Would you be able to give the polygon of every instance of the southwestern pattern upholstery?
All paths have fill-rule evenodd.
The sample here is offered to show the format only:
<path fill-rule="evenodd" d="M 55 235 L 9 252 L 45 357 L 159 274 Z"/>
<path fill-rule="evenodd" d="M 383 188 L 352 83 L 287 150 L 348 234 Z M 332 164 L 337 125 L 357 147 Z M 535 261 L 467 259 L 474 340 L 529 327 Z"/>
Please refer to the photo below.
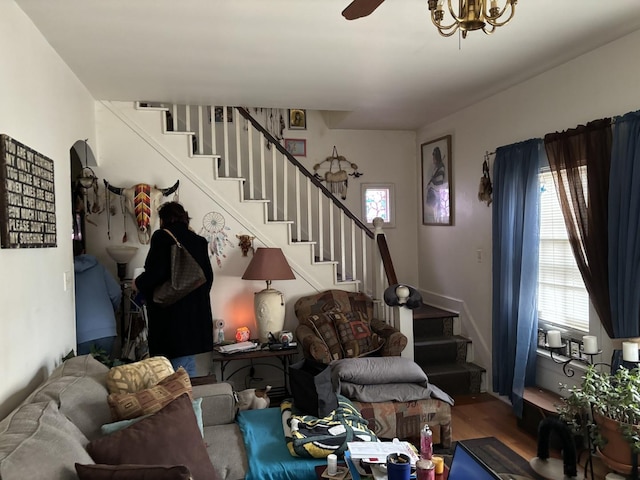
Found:
<path fill-rule="evenodd" d="M 364 293 L 338 290 L 329 290 L 298 299 L 293 307 L 299 322 L 296 332 L 296 338 L 302 349 L 304 357 L 328 364 L 335 360 L 372 355 L 378 355 L 383 357 L 400 356 L 407 345 L 407 337 L 391 325 L 373 317 L 373 300 Z M 398 438 L 412 440 L 419 439 L 421 427 L 427 422 L 434 433 L 434 443 L 439 443 L 444 448 L 451 448 L 451 406 L 445 402 L 432 397 L 413 401 L 395 401 L 363 402 L 351 397 L 353 403 L 369 423 L 369 427 L 379 438 L 386 439 Z M 365 340 L 362 335 L 366 327 L 371 331 L 371 338 Z"/>
<path fill-rule="evenodd" d="M 419 431 L 426 422 L 431 428 L 433 433 L 433 442 L 447 448 L 451 447 L 451 411 L 448 403 L 435 399 L 425 399 L 425 400 L 406 402 L 381 402 L 377 403 L 352 401 L 363 417 L 369 421 L 369 427 L 379 438 L 394 438 L 415 439 L 419 438 Z"/>
<path fill-rule="evenodd" d="M 299 322 L 296 332 L 297 341 L 302 345 L 304 357 L 328 364 L 333 360 L 374 353 L 382 343 L 379 354 L 383 356 L 399 356 L 407 344 L 406 336 L 393 327 L 380 320 L 373 317 L 373 300 L 365 294 L 360 292 L 350 292 L 339 290 L 328 290 L 317 294 L 300 298 L 294 305 L 294 310 Z M 344 352 L 349 349 L 348 343 L 341 344 L 338 328 L 342 328 L 343 340 L 346 332 L 344 319 L 347 315 L 356 321 L 364 319 L 371 332 L 378 338 L 369 342 L 372 346 L 368 352 L 362 352 L 360 348 L 363 344 L 362 339 L 356 342 L 358 348 L 351 350 L 350 354 Z M 331 313 L 340 313 L 344 315 L 338 321 L 338 327 Z M 354 340 L 359 336 L 356 330 L 348 341 L 354 346 Z M 354 318 L 355 313 L 360 314 Z M 335 339 L 331 336 L 333 332 Z"/>

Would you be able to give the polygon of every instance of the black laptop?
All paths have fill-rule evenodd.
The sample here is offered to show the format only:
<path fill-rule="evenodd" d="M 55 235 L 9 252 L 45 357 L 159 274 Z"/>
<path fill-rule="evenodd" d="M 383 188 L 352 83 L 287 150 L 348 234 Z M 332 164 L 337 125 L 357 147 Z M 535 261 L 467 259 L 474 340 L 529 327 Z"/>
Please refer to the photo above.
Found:
<path fill-rule="evenodd" d="M 462 441 L 458 441 L 456 444 L 449 473 L 448 480 L 499 480 L 502 478 L 490 468 L 466 447 Z"/>

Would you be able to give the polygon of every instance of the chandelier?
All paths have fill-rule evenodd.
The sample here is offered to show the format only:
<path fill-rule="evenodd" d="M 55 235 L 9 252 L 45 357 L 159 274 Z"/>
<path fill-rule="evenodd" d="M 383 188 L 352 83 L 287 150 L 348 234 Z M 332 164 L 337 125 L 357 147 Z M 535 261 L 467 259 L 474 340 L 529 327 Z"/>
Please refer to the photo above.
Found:
<path fill-rule="evenodd" d="M 462 37 L 466 38 L 468 31 L 481 30 L 488 34 L 493 33 L 496 27 L 503 26 L 513 18 L 517 0 L 500 0 L 505 6 L 498 7 L 498 0 L 458 0 L 457 13 L 454 9 L 455 0 L 428 0 L 428 7 L 431 13 L 431 19 L 441 35 L 447 37 L 451 36 L 459 29 L 462 33 Z M 452 19 L 450 24 L 444 24 L 450 19 L 445 20 L 445 4 Z"/>

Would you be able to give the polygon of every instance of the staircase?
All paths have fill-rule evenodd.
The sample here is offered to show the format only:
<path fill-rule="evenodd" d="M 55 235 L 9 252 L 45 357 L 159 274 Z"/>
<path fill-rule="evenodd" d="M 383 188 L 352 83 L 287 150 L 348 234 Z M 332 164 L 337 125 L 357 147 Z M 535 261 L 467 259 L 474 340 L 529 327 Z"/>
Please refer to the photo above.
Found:
<path fill-rule="evenodd" d="M 472 345 L 470 339 L 454 334 L 454 321 L 458 314 L 424 304 L 413 311 L 414 349 L 414 360 L 428 376 L 430 382 L 444 390 L 452 396 L 468 394 L 477 394 L 481 392 L 485 369 L 473 363 L 467 361 Z"/>
<path fill-rule="evenodd" d="M 198 189 L 217 202 L 221 209 L 240 222 L 266 245 L 281 247 L 296 270 L 317 290 L 336 288 L 367 293 L 374 299 L 376 317 L 393 324 L 394 311 L 381 300 L 386 285 L 398 284 L 382 230 L 372 231 L 355 216 L 269 134 L 247 109 L 222 107 L 223 122 L 211 122 L 213 106 L 190 106 L 138 101 L 132 108 L 123 102 L 102 102 L 103 106 L 192 182 L 191 187 Z M 454 333 L 454 313 L 426 305 L 413 311 L 414 359 L 427 374 L 430 381 L 452 395 L 480 393 L 483 383 L 484 369 L 467 361 L 471 341 Z"/>

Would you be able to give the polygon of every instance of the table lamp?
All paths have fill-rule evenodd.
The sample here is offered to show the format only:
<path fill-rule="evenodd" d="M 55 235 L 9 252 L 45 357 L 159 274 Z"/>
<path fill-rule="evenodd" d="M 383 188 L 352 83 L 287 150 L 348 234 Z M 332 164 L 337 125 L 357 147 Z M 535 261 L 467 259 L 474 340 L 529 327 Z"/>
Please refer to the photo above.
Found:
<path fill-rule="evenodd" d="M 296 279 L 280 248 L 258 248 L 242 277 L 245 280 L 266 280 L 267 288 L 254 294 L 254 306 L 259 342 L 267 343 L 269 331 L 275 335 L 283 329 L 285 316 L 285 306 L 283 293 L 270 287 L 272 280 L 287 280 Z"/>

